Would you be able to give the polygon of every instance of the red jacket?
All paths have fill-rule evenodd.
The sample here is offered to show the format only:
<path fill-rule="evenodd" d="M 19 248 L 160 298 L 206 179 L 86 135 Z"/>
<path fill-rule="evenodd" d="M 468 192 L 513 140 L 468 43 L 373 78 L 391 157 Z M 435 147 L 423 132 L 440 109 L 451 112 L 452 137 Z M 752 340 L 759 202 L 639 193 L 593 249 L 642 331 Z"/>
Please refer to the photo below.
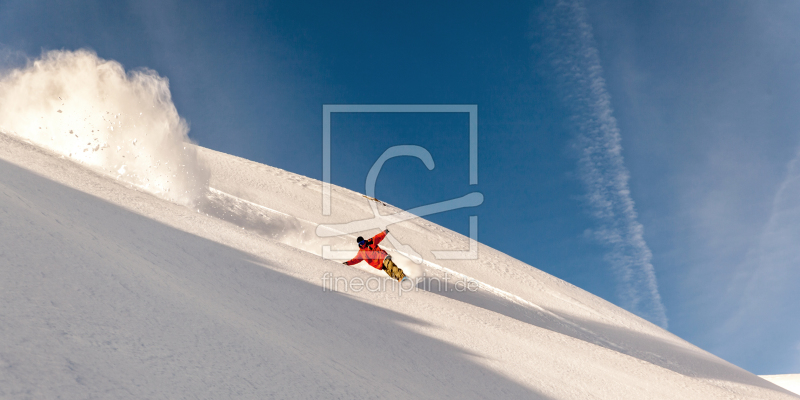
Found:
<path fill-rule="evenodd" d="M 345 262 L 348 265 L 353 265 L 363 261 L 367 262 L 368 264 L 377 269 L 382 269 L 384 260 L 388 254 L 377 245 L 386 237 L 386 232 L 382 232 L 367 240 L 367 244 L 363 247 L 360 247 L 360 249 L 356 256 L 352 260 Z"/>

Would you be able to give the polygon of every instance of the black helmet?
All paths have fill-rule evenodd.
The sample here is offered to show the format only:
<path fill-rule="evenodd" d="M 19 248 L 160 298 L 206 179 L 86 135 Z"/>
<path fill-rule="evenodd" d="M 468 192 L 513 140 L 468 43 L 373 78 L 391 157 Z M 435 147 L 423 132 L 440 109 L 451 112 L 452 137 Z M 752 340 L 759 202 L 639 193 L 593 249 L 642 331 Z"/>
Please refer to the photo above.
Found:
<path fill-rule="evenodd" d="M 357 239 L 357 243 L 359 243 L 359 244 L 364 241 L 364 238 L 361 236 L 360 235 Z"/>

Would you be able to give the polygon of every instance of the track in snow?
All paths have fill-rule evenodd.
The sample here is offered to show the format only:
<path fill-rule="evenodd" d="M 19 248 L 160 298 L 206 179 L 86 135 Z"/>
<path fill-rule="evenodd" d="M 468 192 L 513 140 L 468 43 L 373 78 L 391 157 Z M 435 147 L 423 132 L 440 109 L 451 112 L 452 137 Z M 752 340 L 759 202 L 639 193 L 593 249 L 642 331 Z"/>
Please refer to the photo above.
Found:
<path fill-rule="evenodd" d="M 197 212 L 202 212 L 264 235 L 280 242 L 322 257 L 321 249 L 323 245 L 342 248 L 355 239 L 356 235 L 343 233 L 337 237 L 320 238 L 315 234 L 318 224 L 238 197 L 214 188 L 209 188 L 209 194 L 199 207 Z M 626 352 L 625 348 L 609 340 L 603 336 L 564 318 L 542 307 L 519 296 L 454 270 L 422 258 L 422 264 L 429 268 L 410 275 L 417 287 L 424 286 L 423 281 L 427 276 L 437 276 L 432 270 L 452 277 L 459 281 L 475 283 L 478 289 L 497 297 L 502 302 L 508 302 L 521 307 L 525 310 L 542 314 L 572 331 L 571 335 L 617 351 Z M 401 254 L 407 261 L 403 267 L 406 271 L 415 257 L 407 253 L 383 244 L 385 249 Z M 374 273 L 373 268 L 361 268 L 366 270 Z"/>

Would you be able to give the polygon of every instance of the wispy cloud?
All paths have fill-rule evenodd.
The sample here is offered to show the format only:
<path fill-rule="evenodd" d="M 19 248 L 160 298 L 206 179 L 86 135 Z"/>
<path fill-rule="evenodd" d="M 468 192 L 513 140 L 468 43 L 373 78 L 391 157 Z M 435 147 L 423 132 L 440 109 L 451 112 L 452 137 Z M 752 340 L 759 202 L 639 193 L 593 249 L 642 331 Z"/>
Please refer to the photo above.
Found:
<path fill-rule="evenodd" d="M 603 71 L 585 6 L 578 0 L 559 0 L 543 20 L 549 27 L 550 36 L 548 40 L 553 48 L 553 61 L 566 89 L 566 99 L 572 109 L 574 122 L 578 132 L 576 146 L 579 156 L 579 173 L 587 191 L 588 204 L 599 225 L 592 234 L 609 248 L 605 258 L 612 266 L 619 282 L 619 296 L 623 307 L 663 327 L 667 326 L 666 312 L 660 297 L 652 260 L 652 254 L 643 237 L 643 227 L 639 222 L 628 184 L 629 176 L 622 154 L 620 130 L 614 117 L 610 99 L 603 76 Z"/>
<path fill-rule="evenodd" d="M 797 330 L 800 304 L 792 298 L 797 289 L 797 283 L 800 279 L 800 198 L 800 151 L 788 164 L 784 180 L 774 195 L 771 214 L 763 229 L 759 240 L 751 251 L 746 261 L 739 267 L 734 281 L 729 290 L 733 297 L 729 300 L 737 306 L 737 311 L 725 323 L 721 334 L 734 338 L 727 346 L 749 349 L 750 362 L 757 360 L 769 365 L 759 367 L 771 371 L 796 371 L 800 366 L 800 335 Z"/>

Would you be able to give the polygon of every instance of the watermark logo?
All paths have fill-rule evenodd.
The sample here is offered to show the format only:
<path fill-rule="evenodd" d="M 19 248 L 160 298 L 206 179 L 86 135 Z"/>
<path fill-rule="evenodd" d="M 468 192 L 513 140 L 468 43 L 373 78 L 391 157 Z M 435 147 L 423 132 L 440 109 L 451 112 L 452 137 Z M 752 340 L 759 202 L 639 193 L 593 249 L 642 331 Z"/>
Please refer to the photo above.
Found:
<path fill-rule="evenodd" d="M 442 277 L 435 276 L 430 278 L 423 276 L 415 278 L 407 278 L 392 287 L 398 291 L 399 296 L 406 292 L 418 291 L 435 292 L 455 292 L 459 293 L 468 292 L 475 292 L 479 290 L 481 284 L 477 281 L 463 276 L 453 280 L 446 272 Z M 322 277 L 322 285 L 323 291 L 349 292 L 358 293 L 363 291 L 372 292 L 385 292 L 387 283 L 394 284 L 395 280 L 384 277 L 372 276 L 366 279 L 359 277 L 346 278 L 342 276 L 335 276 L 330 272 L 326 272 Z"/>
<path fill-rule="evenodd" d="M 323 172 L 322 209 L 323 215 L 331 215 L 331 113 L 469 113 L 469 185 L 478 184 L 477 139 L 477 105 L 323 105 Z M 342 224 L 322 224 L 317 227 L 316 234 L 320 237 L 332 237 L 352 234 L 373 229 L 386 230 L 390 225 L 416 218 L 462 208 L 475 207 L 483 203 L 484 198 L 480 192 L 475 191 L 461 197 L 423 206 L 389 215 L 380 215 L 376 202 L 368 201 L 374 217 Z M 403 156 L 415 157 L 421 160 L 430 171 L 436 166 L 430 153 L 422 147 L 413 145 L 391 146 L 378 158 L 369 171 L 365 184 L 365 194 L 371 198 L 375 199 L 375 186 L 379 174 L 384 164 L 390 159 Z M 478 259 L 477 229 L 478 216 L 470 216 L 469 250 L 432 250 L 435 259 Z M 386 237 L 397 250 L 404 253 L 416 263 L 422 262 L 422 257 L 410 246 L 402 243 L 390 234 Z M 321 251 L 325 259 L 348 259 L 352 251 L 334 251 L 326 244 Z"/>

